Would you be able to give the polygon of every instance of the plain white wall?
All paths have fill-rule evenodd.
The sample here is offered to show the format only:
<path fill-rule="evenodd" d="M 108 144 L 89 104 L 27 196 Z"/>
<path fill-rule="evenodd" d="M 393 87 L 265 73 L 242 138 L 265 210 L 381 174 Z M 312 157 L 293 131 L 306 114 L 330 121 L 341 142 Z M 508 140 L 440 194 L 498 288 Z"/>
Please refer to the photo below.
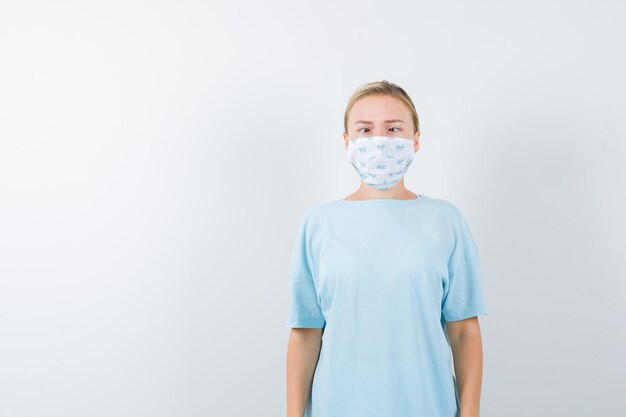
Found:
<path fill-rule="evenodd" d="M 70 1 L 58 2 L 0 1 L 0 415 L 4 417 L 75 416 L 284 416 L 289 262 L 299 217 L 308 206 L 346 196 L 358 186 L 358 178 L 345 159 L 341 137 L 343 110 L 350 93 L 361 83 L 385 78 L 403 86 L 415 100 L 422 127 L 421 148 L 405 180 L 409 190 L 454 202 L 466 216 L 480 248 L 489 315 L 481 319 L 485 351 L 482 417 L 620 415 L 626 383 L 626 285 L 625 248 L 626 108 L 624 3 L 616 1 L 403 1 L 264 1 L 127 1 Z"/>

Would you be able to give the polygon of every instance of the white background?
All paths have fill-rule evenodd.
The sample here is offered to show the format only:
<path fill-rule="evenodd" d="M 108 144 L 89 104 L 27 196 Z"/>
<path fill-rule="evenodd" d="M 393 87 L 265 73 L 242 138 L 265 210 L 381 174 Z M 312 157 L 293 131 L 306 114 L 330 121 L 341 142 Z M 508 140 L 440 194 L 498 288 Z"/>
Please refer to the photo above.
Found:
<path fill-rule="evenodd" d="M 356 189 L 360 180 L 345 158 L 341 136 L 343 111 L 351 92 L 361 83 L 386 79 L 404 87 L 416 103 L 422 128 L 421 147 L 405 179 L 408 189 L 457 204 L 467 219 L 480 249 L 489 315 L 481 318 L 485 352 L 481 416 L 606 416 L 622 414 L 626 375 L 626 285 L 625 248 L 626 108 L 624 3 L 617 1 L 367 1 L 163 2 L 129 0 L 56 2 L 0 1 L 0 415 L 4 417 L 77 416 L 284 416 L 289 260 L 300 214 L 310 206 L 344 197 Z"/>

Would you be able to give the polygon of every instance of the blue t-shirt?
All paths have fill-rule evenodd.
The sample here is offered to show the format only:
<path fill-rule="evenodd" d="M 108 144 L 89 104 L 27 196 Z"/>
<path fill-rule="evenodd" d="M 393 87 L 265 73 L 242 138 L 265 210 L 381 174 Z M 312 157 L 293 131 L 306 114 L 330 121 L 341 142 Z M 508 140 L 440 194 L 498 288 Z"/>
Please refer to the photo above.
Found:
<path fill-rule="evenodd" d="M 315 371 L 305 417 L 458 417 L 458 393 L 447 332 L 446 322 L 487 314 L 478 251 L 467 224 L 458 208 L 445 200 L 423 195 L 411 200 L 383 199 L 352 201 L 342 199 L 317 205 L 306 210 L 301 218 L 290 270 L 290 300 L 288 327 L 323 328 L 321 352 Z"/>

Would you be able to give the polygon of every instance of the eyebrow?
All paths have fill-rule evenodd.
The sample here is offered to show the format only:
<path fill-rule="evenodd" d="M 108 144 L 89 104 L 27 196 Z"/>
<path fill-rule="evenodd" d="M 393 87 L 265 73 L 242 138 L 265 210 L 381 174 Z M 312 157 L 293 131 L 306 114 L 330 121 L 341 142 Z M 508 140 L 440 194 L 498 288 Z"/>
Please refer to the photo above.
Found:
<path fill-rule="evenodd" d="M 383 121 L 386 123 L 394 123 L 398 122 L 400 123 L 404 123 L 404 121 L 400 119 L 391 119 Z M 364 120 L 360 120 L 353 123 L 354 124 L 373 124 L 373 122 Z"/>

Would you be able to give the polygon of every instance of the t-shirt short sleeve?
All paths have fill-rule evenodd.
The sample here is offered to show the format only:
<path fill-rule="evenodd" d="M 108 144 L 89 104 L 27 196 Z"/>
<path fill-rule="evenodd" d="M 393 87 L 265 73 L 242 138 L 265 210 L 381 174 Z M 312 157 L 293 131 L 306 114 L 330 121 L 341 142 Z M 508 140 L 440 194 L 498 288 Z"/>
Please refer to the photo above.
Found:
<path fill-rule="evenodd" d="M 320 306 L 313 276 L 314 272 L 312 267 L 313 259 L 310 242 L 310 234 L 307 230 L 311 225 L 309 221 L 309 213 L 307 210 L 301 218 L 298 230 L 296 241 L 293 250 L 291 264 L 289 274 L 289 296 L 290 298 L 288 320 L 288 327 L 293 328 L 323 328 L 326 322 Z"/>
<path fill-rule="evenodd" d="M 442 314 L 445 321 L 456 321 L 480 315 L 487 315 L 488 311 L 484 299 L 481 266 L 477 246 L 464 217 L 458 209 L 454 208 L 452 217 L 453 233 L 452 249 L 448 264 L 448 275 L 445 280 L 444 293 L 442 304 Z"/>

